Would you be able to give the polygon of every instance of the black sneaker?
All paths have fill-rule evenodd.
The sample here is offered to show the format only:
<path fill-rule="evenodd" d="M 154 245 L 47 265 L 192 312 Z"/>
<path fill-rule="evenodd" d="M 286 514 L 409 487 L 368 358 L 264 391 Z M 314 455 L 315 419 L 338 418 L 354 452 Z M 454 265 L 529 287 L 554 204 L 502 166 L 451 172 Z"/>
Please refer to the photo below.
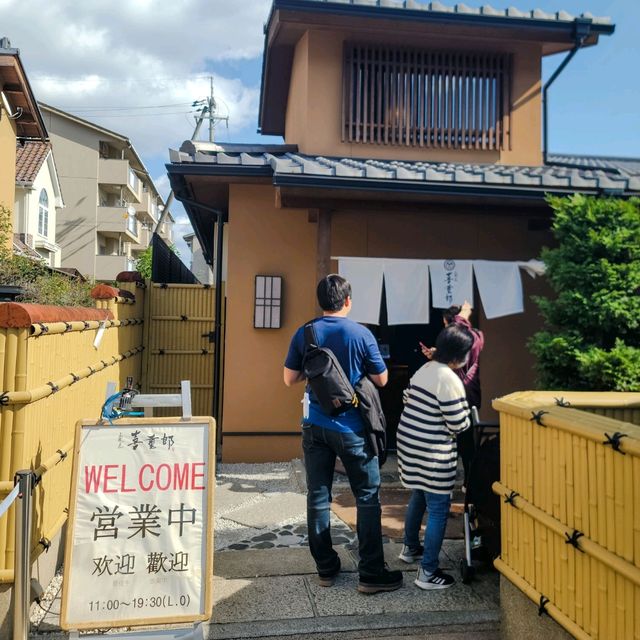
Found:
<path fill-rule="evenodd" d="M 362 593 L 371 594 L 382 592 L 397 590 L 403 585 L 403 575 L 401 571 L 390 571 L 385 567 L 381 573 L 376 575 L 366 575 L 360 574 L 357 590 Z"/>
<path fill-rule="evenodd" d="M 409 564 L 422 559 L 424 552 L 424 548 L 421 544 L 417 547 L 411 547 L 407 545 L 403 545 L 401 553 L 398 557 L 404 562 Z"/>
<path fill-rule="evenodd" d="M 444 589 L 452 586 L 455 582 L 452 576 L 445 573 L 438 569 L 431 575 L 427 574 L 423 568 L 419 567 L 414 584 L 421 589 L 426 590 Z"/>
<path fill-rule="evenodd" d="M 336 567 L 330 570 L 326 571 L 318 571 L 319 580 L 318 581 L 320 586 L 325 587 L 331 587 L 335 583 L 336 579 L 340 572 L 341 568 L 341 563 L 338 557 Z"/>

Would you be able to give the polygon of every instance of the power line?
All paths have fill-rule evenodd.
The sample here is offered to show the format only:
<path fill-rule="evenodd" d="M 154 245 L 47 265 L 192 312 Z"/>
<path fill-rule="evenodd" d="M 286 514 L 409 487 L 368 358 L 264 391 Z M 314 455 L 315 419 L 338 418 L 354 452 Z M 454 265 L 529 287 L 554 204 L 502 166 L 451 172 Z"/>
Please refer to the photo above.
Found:
<path fill-rule="evenodd" d="M 136 114 L 117 114 L 115 115 L 99 113 L 90 113 L 91 117 L 100 118 L 124 118 L 147 117 L 152 117 L 172 115 L 185 115 L 197 113 L 199 112 L 195 111 L 177 111 L 175 112 L 167 112 Z M 82 115 L 82 112 L 73 112 L 77 115 Z"/>
<path fill-rule="evenodd" d="M 149 109 L 162 108 L 179 107 L 190 106 L 192 102 L 184 102 L 180 103 L 160 105 L 132 106 L 124 107 L 111 107 L 107 106 L 101 107 L 85 107 L 77 108 L 77 106 L 61 106 L 60 109 L 71 109 L 78 113 L 94 111 L 115 111 L 136 110 Z"/>

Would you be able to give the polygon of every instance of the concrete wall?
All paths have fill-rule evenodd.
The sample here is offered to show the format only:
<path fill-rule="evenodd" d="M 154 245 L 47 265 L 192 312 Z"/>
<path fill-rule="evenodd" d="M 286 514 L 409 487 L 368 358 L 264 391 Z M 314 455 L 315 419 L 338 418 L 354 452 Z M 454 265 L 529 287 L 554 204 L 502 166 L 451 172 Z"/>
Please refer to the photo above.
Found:
<path fill-rule="evenodd" d="M 310 221 L 306 210 L 276 209 L 272 186 L 230 185 L 230 195 L 224 401 L 223 424 L 224 433 L 242 431 L 296 431 L 300 421 L 302 385 L 287 389 L 282 382 L 282 369 L 291 336 L 298 326 L 316 315 L 316 224 Z M 528 231 L 528 215 L 466 211 L 454 213 L 440 205 L 426 205 L 420 210 L 403 211 L 402 206 L 389 204 L 389 211 L 337 210 L 332 213 L 331 256 L 390 257 L 394 258 L 527 260 L 538 256 L 541 245 L 550 241 L 548 233 Z M 481 360 L 484 418 L 495 418 L 489 400 L 515 390 L 531 388 L 534 382 L 533 361 L 526 348 L 526 339 L 539 327 L 539 319 L 530 295 L 543 293 L 546 285 L 543 278 L 533 279 L 522 273 L 526 313 L 487 321 L 478 302 L 474 322 L 485 332 L 486 344 Z M 223 450 L 224 461 L 261 461 L 284 460 L 300 455 L 300 440 L 294 436 L 240 437 L 224 437 Z M 254 278 L 256 274 L 283 275 L 283 326 L 277 330 L 253 329 Z"/>
<path fill-rule="evenodd" d="M 58 213 L 56 229 L 56 237 L 62 251 L 62 266 L 76 268 L 83 274 L 92 277 L 95 270 L 97 214 L 98 160 L 99 134 L 43 109 L 43 115 L 50 137 L 54 151 L 60 184 L 66 207 Z"/>
<path fill-rule="evenodd" d="M 6 207 L 11 212 L 13 211 L 15 192 L 16 141 L 16 129 L 15 122 L 7 117 L 6 111 L 0 107 L 0 206 Z M 12 232 L 7 234 L 7 246 L 8 250 L 12 250 Z M 10 215 L 9 219 L 10 223 L 12 219 Z"/>
<path fill-rule="evenodd" d="M 433 34 L 426 40 L 424 35 L 414 40 L 392 35 L 392 32 L 371 35 L 334 31 L 309 30 L 298 42 L 293 63 L 286 119 L 285 143 L 298 144 L 301 153 L 346 157 L 361 157 L 387 159 L 515 164 L 520 165 L 541 165 L 541 46 L 537 44 L 503 41 L 462 41 Z M 428 47 L 439 50 L 456 49 L 513 53 L 511 147 L 501 151 L 491 151 L 413 148 L 400 145 L 384 145 L 341 142 L 341 122 L 343 51 L 344 41 L 352 41 L 425 47 L 425 40 L 429 43 Z"/>

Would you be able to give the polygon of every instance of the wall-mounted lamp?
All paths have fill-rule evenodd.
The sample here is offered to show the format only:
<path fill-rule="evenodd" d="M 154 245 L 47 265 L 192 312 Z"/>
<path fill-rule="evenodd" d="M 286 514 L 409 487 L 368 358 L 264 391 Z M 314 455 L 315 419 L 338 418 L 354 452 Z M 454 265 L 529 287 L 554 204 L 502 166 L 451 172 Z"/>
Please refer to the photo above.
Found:
<path fill-rule="evenodd" d="M 255 280 L 254 328 L 276 329 L 280 328 L 281 324 L 282 284 L 282 277 L 278 276 L 260 275 L 256 275 Z"/>

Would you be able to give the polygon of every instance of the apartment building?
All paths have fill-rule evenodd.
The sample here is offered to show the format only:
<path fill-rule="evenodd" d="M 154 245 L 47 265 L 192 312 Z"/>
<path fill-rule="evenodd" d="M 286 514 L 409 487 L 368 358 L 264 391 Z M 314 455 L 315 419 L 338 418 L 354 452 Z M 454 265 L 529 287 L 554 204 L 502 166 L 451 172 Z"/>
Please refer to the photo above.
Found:
<path fill-rule="evenodd" d="M 56 238 L 62 252 L 61 267 L 75 268 L 91 280 L 114 280 L 119 272 L 134 270 L 137 257 L 148 245 L 152 231 L 159 219 L 164 203 L 133 145 L 127 137 L 41 102 L 40 108 L 47 126 L 54 151 L 61 188 L 65 199 L 65 208 L 59 212 L 56 228 Z M 171 243 L 173 217 L 166 215 L 160 233 L 167 243 Z"/>

